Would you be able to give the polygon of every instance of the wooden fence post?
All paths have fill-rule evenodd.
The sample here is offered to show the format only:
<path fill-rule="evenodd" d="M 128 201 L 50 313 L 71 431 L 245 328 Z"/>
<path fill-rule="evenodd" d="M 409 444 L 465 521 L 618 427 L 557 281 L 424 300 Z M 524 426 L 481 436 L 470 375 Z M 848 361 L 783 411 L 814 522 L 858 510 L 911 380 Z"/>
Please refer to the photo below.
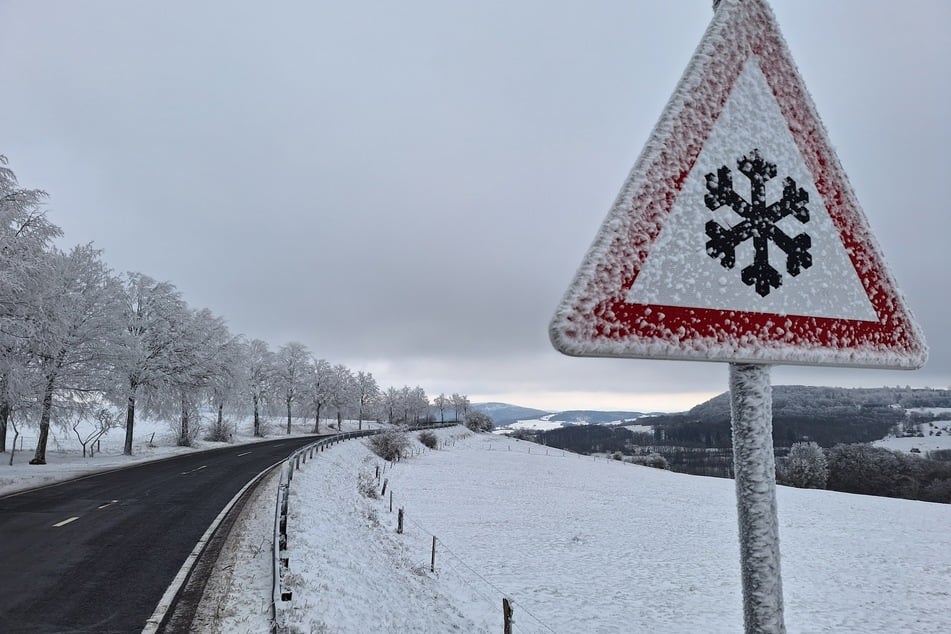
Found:
<path fill-rule="evenodd" d="M 431 573 L 435 572 L 436 548 L 436 538 L 437 537 L 433 536 L 432 543 L 432 548 L 431 569 Z"/>
<path fill-rule="evenodd" d="M 404 508 L 400 508 L 398 511 L 398 516 L 397 533 L 402 535 L 403 531 Z"/>
<path fill-rule="evenodd" d="M 512 634 L 513 611 L 511 605 L 511 604 L 507 598 L 503 597 L 503 607 L 504 634 Z"/>
<path fill-rule="evenodd" d="M 384 479 L 383 485 L 381 493 L 381 496 L 385 496 L 387 488 L 388 480 L 389 479 Z"/>
<path fill-rule="evenodd" d="M 392 513 L 393 507 L 393 493 L 391 489 L 389 496 L 389 512 Z"/>

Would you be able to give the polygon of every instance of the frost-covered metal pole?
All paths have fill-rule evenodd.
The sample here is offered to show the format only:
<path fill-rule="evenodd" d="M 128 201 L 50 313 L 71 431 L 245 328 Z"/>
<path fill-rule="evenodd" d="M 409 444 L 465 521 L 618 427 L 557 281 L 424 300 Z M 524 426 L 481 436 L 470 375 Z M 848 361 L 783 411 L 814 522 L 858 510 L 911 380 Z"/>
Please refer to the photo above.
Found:
<path fill-rule="evenodd" d="M 780 634 L 785 633 L 780 562 L 774 455 L 773 451 L 770 365 L 730 363 L 730 384 L 733 450 L 741 561 L 745 630 L 747 634 Z"/>

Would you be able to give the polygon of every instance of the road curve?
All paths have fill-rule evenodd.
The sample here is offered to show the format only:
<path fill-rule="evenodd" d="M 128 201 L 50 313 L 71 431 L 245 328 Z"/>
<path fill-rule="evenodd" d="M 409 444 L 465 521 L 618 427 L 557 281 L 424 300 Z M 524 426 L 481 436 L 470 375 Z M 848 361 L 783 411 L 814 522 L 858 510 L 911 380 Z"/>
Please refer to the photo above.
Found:
<path fill-rule="evenodd" d="M 54 633 L 87 632 L 95 634 L 141 632 L 153 610 L 198 540 L 226 504 L 259 472 L 284 458 L 295 449 L 317 440 L 313 436 L 288 438 L 206 451 L 144 464 L 0 498 L 0 633 Z"/>

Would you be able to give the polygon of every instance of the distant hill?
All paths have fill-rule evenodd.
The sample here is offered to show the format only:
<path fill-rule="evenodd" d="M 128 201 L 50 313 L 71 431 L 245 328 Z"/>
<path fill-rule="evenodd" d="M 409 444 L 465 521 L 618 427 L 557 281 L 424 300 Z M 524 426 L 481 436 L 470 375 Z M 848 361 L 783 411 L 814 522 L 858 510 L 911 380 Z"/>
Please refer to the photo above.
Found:
<path fill-rule="evenodd" d="M 632 421 L 646 415 L 641 412 L 623 411 L 571 410 L 556 412 L 535 409 L 499 402 L 489 402 L 471 404 L 472 409 L 482 412 L 491 416 L 496 427 L 508 427 L 519 421 L 544 421 L 553 424 L 545 427 L 557 427 L 565 425 L 600 425 Z"/>
<path fill-rule="evenodd" d="M 941 435 L 947 426 L 935 426 L 928 421 L 948 420 L 948 413 L 939 411 L 951 409 L 951 390 L 899 388 L 841 388 L 798 386 L 774 386 L 772 391 L 773 413 L 773 442 L 778 455 L 783 455 L 793 443 L 808 440 L 827 448 L 840 443 L 871 443 L 892 436 L 920 435 L 925 424 L 930 434 Z M 623 453 L 658 452 L 665 456 L 673 469 L 709 475 L 728 475 L 731 462 L 731 422 L 729 393 L 723 393 L 682 413 L 653 415 L 639 419 L 636 426 L 622 424 L 550 427 L 532 433 L 534 439 L 547 445 L 584 453 Z M 923 444 L 920 439 L 905 442 Z"/>
<path fill-rule="evenodd" d="M 471 408 L 491 416 L 496 427 L 505 427 L 519 420 L 532 419 L 539 419 L 554 412 L 497 402 L 488 402 L 486 403 L 475 403 L 471 404 Z"/>

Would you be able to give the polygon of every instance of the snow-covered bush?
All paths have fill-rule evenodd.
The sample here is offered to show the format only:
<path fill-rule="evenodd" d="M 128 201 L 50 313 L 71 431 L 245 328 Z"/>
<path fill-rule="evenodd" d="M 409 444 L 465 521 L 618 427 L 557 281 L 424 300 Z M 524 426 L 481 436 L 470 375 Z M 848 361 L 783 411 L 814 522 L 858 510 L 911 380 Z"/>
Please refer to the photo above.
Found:
<path fill-rule="evenodd" d="M 465 422 L 466 427 L 475 432 L 491 432 L 494 428 L 494 422 L 489 414 L 473 410 L 466 415 Z"/>
<path fill-rule="evenodd" d="M 433 432 L 429 431 L 421 431 L 418 436 L 419 441 L 425 446 L 431 449 L 435 449 L 438 444 L 438 438 Z"/>
<path fill-rule="evenodd" d="M 357 482 L 358 489 L 363 496 L 373 499 L 378 497 L 376 489 L 376 479 L 374 475 L 367 470 L 362 470 L 358 473 Z"/>
<path fill-rule="evenodd" d="M 633 456 L 627 459 L 627 462 L 634 464 L 660 469 L 668 469 L 669 467 L 668 462 L 663 455 L 655 453 L 644 455 L 639 455 Z"/>
<path fill-rule="evenodd" d="M 409 441 L 406 436 L 405 432 L 395 429 L 391 429 L 379 434 L 369 437 L 369 443 L 371 450 L 382 458 L 388 461 L 395 461 L 401 459 L 407 452 L 409 448 Z"/>
<path fill-rule="evenodd" d="M 825 489 L 829 474 L 828 463 L 823 449 L 816 442 L 800 442 L 792 445 L 787 457 L 779 463 L 777 471 L 777 481 L 781 484 L 802 488 Z"/>

